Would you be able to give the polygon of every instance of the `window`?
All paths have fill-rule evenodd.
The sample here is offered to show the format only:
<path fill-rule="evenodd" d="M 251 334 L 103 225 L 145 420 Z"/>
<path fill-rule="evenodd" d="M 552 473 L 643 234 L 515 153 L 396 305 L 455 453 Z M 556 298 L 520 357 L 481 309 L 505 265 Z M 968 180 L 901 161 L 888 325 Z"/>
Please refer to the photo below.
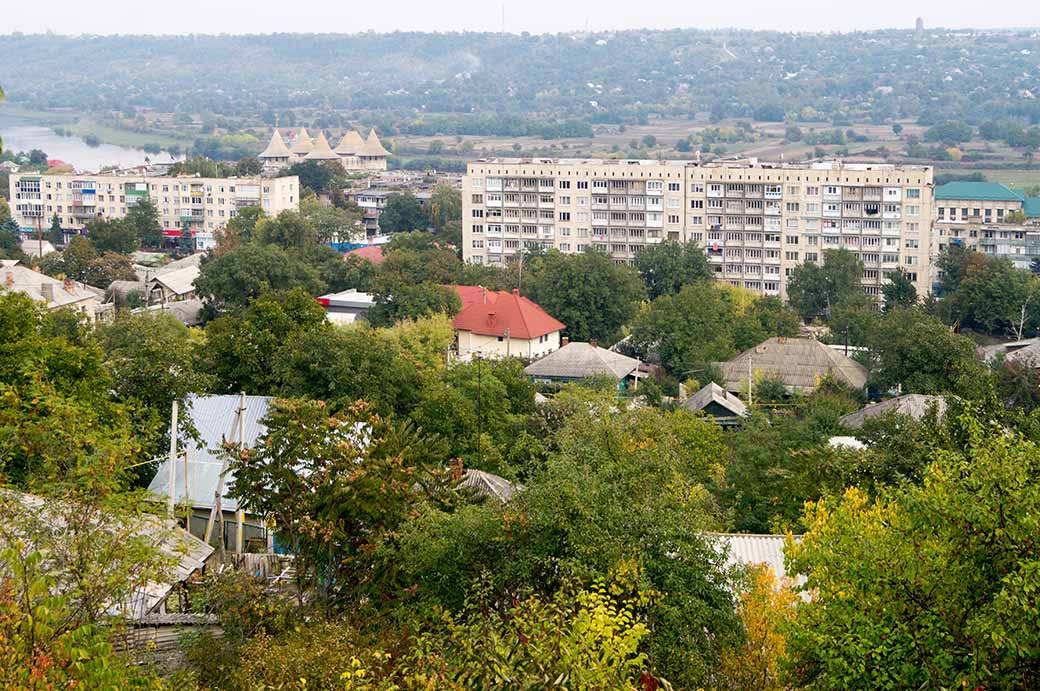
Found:
<path fill-rule="evenodd" d="M 790 235 L 786 237 L 786 243 L 789 244 L 795 245 L 799 244 L 799 236 Z"/>
<path fill-rule="evenodd" d="M 483 204 L 484 199 L 482 194 L 473 194 L 472 197 L 472 203 L 475 204 Z"/>
<path fill-rule="evenodd" d="M 906 193 L 906 197 L 909 199 L 920 199 L 920 189 L 916 188 L 907 188 Z"/>
<path fill-rule="evenodd" d="M 679 192 L 681 189 L 680 182 L 668 182 L 668 192 Z"/>
<path fill-rule="evenodd" d="M 563 211 L 559 212 L 559 220 L 564 221 L 570 221 L 571 217 L 571 216 L 570 212 L 561 212 Z"/>
<path fill-rule="evenodd" d="M 560 189 L 570 189 L 572 183 L 568 180 L 559 180 L 558 185 Z"/>
<path fill-rule="evenodd" d="M 484 216 L 484 210 L 480 209 L 472 209 L 471 214 L 473 218 L 483 218 Z"/>
<path fill-rule="evenodd" d="M 588 188 L 588 181 L 577 181 L 576 184 L 576 188 L 579 189 L 583 189 L 587 190 Z"/>
<path fill-rule="evenodd" d="M 792 261 L 799 261 L 799 252 L 795 251 L 786 251 L 785 254 L 785 259 Z"/>
<path fill-rule="evenodd" d="M 680 217 L 677 215 L 668 215 L 668 223 L 673 224 L 678 224 L 680 221 Z"/>

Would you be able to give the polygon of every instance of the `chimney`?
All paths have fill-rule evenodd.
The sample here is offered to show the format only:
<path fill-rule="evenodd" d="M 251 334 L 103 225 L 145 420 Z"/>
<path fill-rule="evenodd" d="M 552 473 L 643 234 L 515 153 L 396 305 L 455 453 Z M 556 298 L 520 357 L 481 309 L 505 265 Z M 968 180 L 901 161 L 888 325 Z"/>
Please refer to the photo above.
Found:
<path fill-rule="evenodd" d="M 65 278 L 63 281 L 63 286 L 65 291 L 71 293 L 74 291 L 75 286 L 73 281 L 69 278 Z"/>
<path fill-rule="evenodd" d="M 464 471 L 463 460 L 460 458 L 455 458 L 450 461 L 450 477 L 452 481 L 459 481 L 464 475 Z"/>
<path fill-rule="evenodd" d="M 520 294 L 519 288 L 514 288 L 513 291 L 512 290 L 514 296 L 519 296 Z"/>
<path fill-rule="evenodd" d="M 496 322 L 496 315 L 493 311 L 488 313 L 487 320 L 487 325 L 492 328 Z"/>
<path fill-rule="evenodd" d="M 590 339 L 589 343 L 593 348 L 597 348 L 598 346 L 598 341 L 595 339 Z"/>
<path fill-rule="evenodd" d="M 14 285 L 14 277 L 13 272 L 8 271 L 5 276 L 5 285 L 9 287 Z"/>
<path fill-rule="evenodd" d="M 561 342 L 561 346 L 565 346 L 569 344 L 569 337 L 563 336 Z"/>
<path fill-rule="evenodd" d="M 487 304 L 487 291 L 486 287 L 480 286 L 479 287 L 481 288 L 482 292 L 482 304 Z"/>
<path fill-rule="evenodd" d="M 54 287 L 53 283 L 47 282 L 43 282 L 40 286 L 40 292 L 44 299 L 49 303 L 54 302 Z"/>

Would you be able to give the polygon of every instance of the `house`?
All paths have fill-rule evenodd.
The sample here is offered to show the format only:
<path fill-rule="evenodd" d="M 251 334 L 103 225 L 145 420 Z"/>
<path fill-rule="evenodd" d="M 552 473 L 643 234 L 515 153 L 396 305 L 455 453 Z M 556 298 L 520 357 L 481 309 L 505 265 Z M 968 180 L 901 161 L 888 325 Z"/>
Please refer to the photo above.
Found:
<path fill-rule="evenodd" d="M 370 294 L 354 290 L 346 290 L 340 292 L 327 294 L 317 298 L 318 302 L 325 308 L 327 321 L 337 324 L 343 324 L 352 323 L 359 319 L 364 319 L 366 313 L 374 304 L 374 297 Z"/>
<path fill-rule="evenodd" d="M 155 304 L 133 310 L 133 313 L 148 312 L 163 312 L 171 315 L 187 327 L 198 326 L 202 323 L 202 314 L 203 302 L 199 297 L 171 302 Z"/>
<path fill-rule="evenodd" d="M 682 404 L 684 408 L 693 412 L 702 412 L 713 419 L 722 426 L 730 426 L 739 424 L 740 419 L 748 416 L 748 409 L 739 398 L 713 382 L 710 382 Z"/>
<path fill-rule="evenodd" d="M 450 285 L 443 286 L 455 291 L 461 300 L 462 311 L 476 304 L 487 304 L 496 302 L 499 296 L 499 291 L 490 290 L 482 286 Z"/>
<path fill-rule="evenodd" d="M 189 532 L 197 537 L 205 538 L 212 513 L 213 521 L 210 543 L 219 543 L 221 539 L 237 551 L 268 551 L 274 539 L 261 522 L 242 511 L 231 492 L 235 474 L 225 470 L 222 452 L 224 442 L 239 443 L 246 448 L 252 448 L 267 430 L 262 420 L 266 417 L 272 398 L 263 396 L 229 395 L 192 395 L 186 403 L 184 413 L 191 421 L 198 434 L 197 438 L 184 434 L 182 425 L 178 421 L 171 425 L 175 435 L 180 439 L 180 447 L 172 463 L 170 457 L 162 460 L 147 490 L 168 501 L 171 495 L 175 504 L 191 506 Z"/>
<path fill-rule="evenodd" d="M 931 410 L 935 410 L 937 417 L 941 420 L 947 410 L 947 403 L 944 397 L 932 395 L 914 394 L 907 394 L 898 397 L 871 404 L 859 410 L 841 417 L 839 421 L 846 427 L 853 429 L 861 429 L 866 421 L 877 416 L 889 413 L 903 415 L 918 420 L 923 419 Z"/>
<path fill-rule="evenodd" d="M 497 475 L 484 471 L 473 469 L 466 469 L 458 481 L 457 488 L 475 498 L 480 499 L 490 499 L 504 505 L 510 501 L 518 489 L 515 484 Z"/>
<path fill-rule="evenodd" d="M 868 373 L 865 367 L 832 348 L 813 339 L 773 337 L 728 361 L 714 364 L 721 370 L 727 391 L 738 393 L 748 391 L 749 381 L 756 381 L 762 378 L 779 378 L 790 393 L 811 393 L 825 377 L 830 376 L 854 389 L 864 389 Z"/>
<path fill-rule="evenodd" d="M 194 282 L 200 274 L 200 268 L 196 265 L 190 265 L 175 270 L 160 273 L 152 277 L 147 284 L 147 294 L 149 304 L 161 304 L 175 301 L 186 300 L 194 298 Z"/>
<path fill-rule="evenodd" d="M 784 535 L 741 534 L 733 533 L 706 533 L 705 535 L 718 551 L 725 554 L 727 566 L 765 566 L 771 569 L 779 582 L 789 577 L 785 565 L 784 553 L 788 537 Z M 803 575 L 794 579 L 794 585 L 802 586 L 806 580 Z M 801 536 L 793 536 L 793 540 L 797 543 L 801 541 Z M 802 599 L 808 599 L 808 594 L 803 592 Z"/>
<path fill-rule="evenodd" d="M 498 292 L 494 300 L 470 305 L 464 308 L 454 317 L 453 324 L 456 334 L 456 349 L 460 358 L 467 360 L 474 355 L 536 358 L 550 353 L 558 348 L 560 343 L 560 333 L 566 326 L 549 315 L 537 304 L 519 294 L 519 290 L 514 289 L 512 293 Z"/>
<path fill-rule="evenodd" d="M 559 349 L 527 366 L 524 371 L 534 381 L 540 383 L 564 383 L 580 381 L 594 377 L 608 377 L 616 381 L 619 390 L 637 386 L 641 373 L 639 360 L 599 347 L 596 343 L 576 342 L 565 342 Z"/>
<path fill-rule="evenodd" d="M 47 276 L 21 264 L 16 260 L 0 260 L 0 290 L 8 290 L 25 294 L 34 300 L 43 303 L 48 310 L 70 308 L 92 322 L 106 318 L 112 313 L 112 306 L 103 304 L 104 291 L 68 279 L 60 280 Z"/>

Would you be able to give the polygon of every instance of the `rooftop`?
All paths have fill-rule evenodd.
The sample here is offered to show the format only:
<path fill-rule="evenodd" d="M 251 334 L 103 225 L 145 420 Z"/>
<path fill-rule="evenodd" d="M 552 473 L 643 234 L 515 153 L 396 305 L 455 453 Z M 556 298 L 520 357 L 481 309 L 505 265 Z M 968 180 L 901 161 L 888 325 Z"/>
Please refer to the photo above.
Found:
<path fill-rule="evenodd" d="M 956 181 L 937 186 L 934 191 L 934 200 L 941 200 L 1003 201 L 1024 201 L 1024 194 L 999 183 L 991 182 Z"/>
<path fill-rule="evenodd" d="M 72 305 L 92 299 L 99 300 L 104 296 L 102 291 L 68 279 L 63 281 L 47 276 L 21 264 L 16 260 L 3 260 L 0 264 L 0 290 L 9 290 L 26 294 L 35 301 L 45 303 L 48 309 L 52 309 Z"/>
<path fill-rule="evenodd" d="M 746 417 L 748 413 L 747 407 L 739 398 L 713 382 L 710 382 L 685 401 L 683 407 L 691 411 L 701 411 L 709 408 L 713 403 L 737 417 Z"/>
<path fill-rule="evenodd" d="M 912 165 L 899 165 L 884 163 L 849 163 L 835 160 L 827 161 L 788 162 L 784 161 L 760 161 L 757 157 L 745 158 L 721 159 L 708 162 L 682 159 L 615 159 L 593 158 L 539 158 L 517 157 L 489 157 L 475 160 L 469 164 L 581 166 L 651 167 L 662 166 L 711 168 L 744 168 L 837 171 L 844 170 L 852 172 L 881 171 L 930 171 L 932 166 Z"/>
<path fill-rule="evenodd" d="M 917 394 L 907 394 L 869 405 L 857 411 L 841 417 L 839 421 L 847 427 L 855 429 L 861 428 L 868 419 L 887 413 L 904 415 L 920 421 L 930 410 L 934 408 L 938 416 L 942 417 L 947 407 L 946 400 L 941 396 Z"/>
<path fill-rule="evenodd" d="M 518 289 L 510 293 L 500 292 L 494 302 L 478 303 L 465 308 L 453 319 L 454 329 L 483 335 L 498 336 L 527 340 L 565 329 L 565 325 L 549 315 L 538 305 L 527 298 L 520 295 Z"/>
<path fill-rule="evenodd" d="M 368 245 L 349 250 L 343 255 L 345 261 L 348 257 L 356 257 L 370 261 L 374 264 L 378 264 L 382 262 L 384 258 L 383 252 L 380 246 L 376 245 Z"/>
<path fill-rule="evenodd" d="M 771 376 L 780 378 L 790 391 L 811 392 L 825 376 L 832 375 L 852 388 L 861 389 L 866 385 L 867 371 L 863 366 L 833 349 L 813 339 L 773 337 L 726 362 L 717 363 L 726 381 L 726 388 L 730 391 L 746 391 L 749 377 Z"/>
<path fill-rule="evenodd" d="M 557 350 L 529 365 L 524 370 L 529 376 L 559 379 L 584 379 L 605 375 L 620 380 L 635 372 L 641 364 L 639 360 L 597 346 L 586 342 L 569 342 Z"/>

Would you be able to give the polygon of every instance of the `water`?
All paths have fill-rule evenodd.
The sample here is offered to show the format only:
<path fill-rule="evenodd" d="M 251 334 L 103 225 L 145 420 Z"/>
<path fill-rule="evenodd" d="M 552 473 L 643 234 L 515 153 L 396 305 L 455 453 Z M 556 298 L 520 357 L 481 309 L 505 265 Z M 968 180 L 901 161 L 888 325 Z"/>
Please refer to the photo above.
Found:
<path fill-rule="evenodd" d="M 152 163 L 168 163 L 177 160 L 165 152 L 157 154 L 150 154 L 140 149 L 109 144 L 101 144 L 96 147 L 89 146 L 82 138 L 75 136 L 68 137 L 60 136 L 48 127 L 36 125 L 20 120 L 0 118 L 0 138 L 2 138 L 4 150 L 14 152 L 39 149 L 45 152 L 49 159 L 59 159 L 70 164 L 78 170 L 92 172 L 108 165 L 126 167 L 144 164 L 147 157 Z"/>

